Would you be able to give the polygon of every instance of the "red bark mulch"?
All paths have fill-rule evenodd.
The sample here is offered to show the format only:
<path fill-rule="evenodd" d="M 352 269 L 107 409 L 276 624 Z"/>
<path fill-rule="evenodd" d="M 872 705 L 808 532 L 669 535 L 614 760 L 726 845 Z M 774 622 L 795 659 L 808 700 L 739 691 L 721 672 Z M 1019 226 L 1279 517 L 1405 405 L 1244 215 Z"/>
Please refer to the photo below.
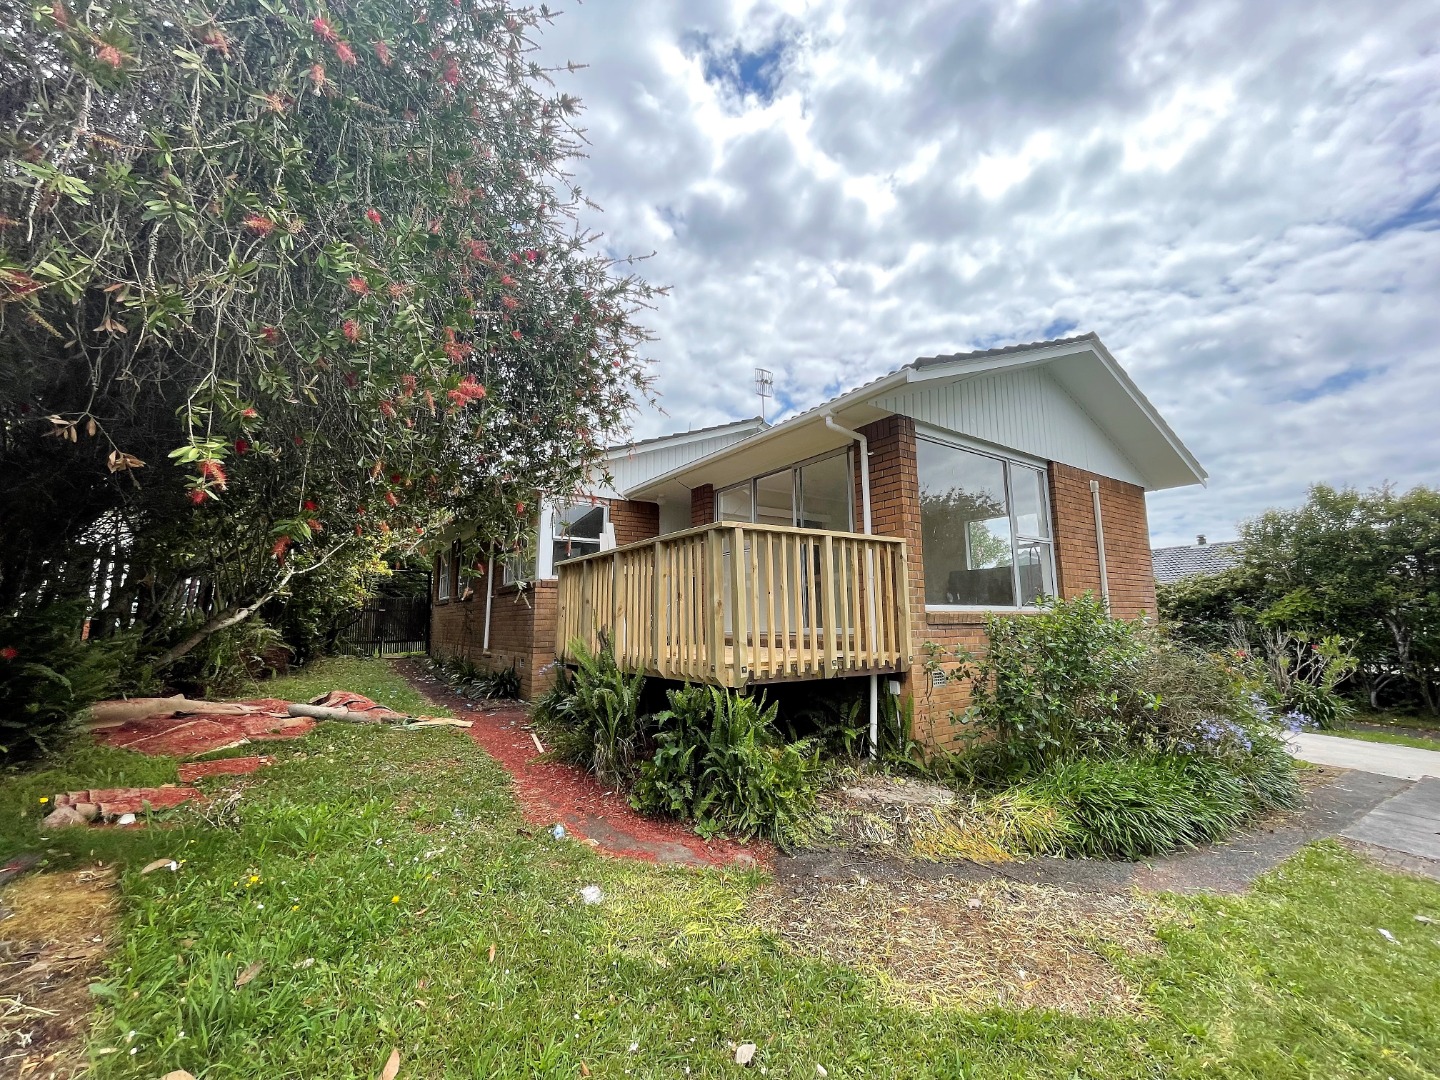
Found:
<path fill-rule="evenodd" d="M 523 702 L 472 702 L 448 690 L 413 661 L 397 661 L 396 669 L 427 697 L 449 708 L 459 717 L 473 721 L 468 734 L 512 775 L 516 795 L 526 821 L 535 825 L 561 824 L 572 837 L 591 841 L 606 854 L 631 857 L 659 863 L 694 866 L 751 865 L 772 860 L 774 850 L 762 843 L 743 844 L 727 840 L 704 841 L 682 822 L 647 817 L 631 808 L 624 794 L 605 789 L 591 774 L 569 764 L 540 760 L 528 726 Z"/>
<path fill-rule="evenodd" d="M 247 775 L 253 773 L 263 766 L 271 764 L 274 759 L 268 756 L 260 755 L 203 762 L 182 763 L 178 767 L 178 778 L 182 784 L 189 784 L 199 779 L 223 775 Z"/>
<path fill-rule="evenodd" d="M 277 699 L 257 699 L 233 704 L 251 707 L 248 713 L 167 712 L 128 721 L 117 726 L 97 728 L 92 732 L 95 740 L 103 744 L 153 755 L 191 757 L 256 741 L 299 738 L 315 728 L 315 720 L 287 716 L 288 702 Z"/>

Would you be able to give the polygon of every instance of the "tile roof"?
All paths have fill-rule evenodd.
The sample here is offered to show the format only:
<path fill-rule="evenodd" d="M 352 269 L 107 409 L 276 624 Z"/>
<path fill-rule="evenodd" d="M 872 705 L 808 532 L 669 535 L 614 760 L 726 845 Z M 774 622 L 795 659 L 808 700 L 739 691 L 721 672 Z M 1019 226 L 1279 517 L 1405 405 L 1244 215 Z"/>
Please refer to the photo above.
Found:
<path fill-rule="evenodd" d="M 1168 584 L 1188 577 L 1218 573 L 1235 565 L 1240 561 L 1243 551 L 1243 543 L 1237 540 L 1160 548 L 1153 550 L 1153 573 L 1158 584 Z"/>

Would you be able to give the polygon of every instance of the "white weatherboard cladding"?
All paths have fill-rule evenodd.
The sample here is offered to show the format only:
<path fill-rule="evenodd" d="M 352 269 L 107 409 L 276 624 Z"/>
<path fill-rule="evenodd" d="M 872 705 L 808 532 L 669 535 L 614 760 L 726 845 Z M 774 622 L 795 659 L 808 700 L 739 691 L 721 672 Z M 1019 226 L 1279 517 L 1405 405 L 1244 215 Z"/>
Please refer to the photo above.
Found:
<path fill-rule="evenodd" d="M 953 380 L 911 384 L 899 392 L 876 399 L 874 405 L 923 423 L 1042 459 L 1057 461 L 1109 477 L 1144 486 L 1146 482 L 1136 467 L 1068 393 L 1043 368 L 1029 367 Z"/>
<path fill-rule="evenodd" d="M 609 465 L 614 481 L 614 491 L 593 492 L 606 497 L 619 497 L 618 493 L 690 463 L 754 434 L 753 428 L 737 431 L 720 432 L 707 438 L 684 442 L 678 445 L 662 443 L 653 447 L 640 446 L 631 451 L 619 453 L 611 459 Z"/>

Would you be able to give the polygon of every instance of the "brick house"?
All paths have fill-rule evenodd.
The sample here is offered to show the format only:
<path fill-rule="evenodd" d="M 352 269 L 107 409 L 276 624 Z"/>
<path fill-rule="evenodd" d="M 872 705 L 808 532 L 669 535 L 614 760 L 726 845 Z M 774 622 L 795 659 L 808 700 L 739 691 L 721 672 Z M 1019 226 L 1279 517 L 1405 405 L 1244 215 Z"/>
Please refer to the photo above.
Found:
<path fill-rule="evenodd" d="M 1031 611 L 1041 595 L 1102 594 L 1118 616 L 1154 611 L 1155 593 L 1144 493 L 1203 482 L 1207 474 L 1096 337 L 1092 335 L 923 359 L 770 428 L 755 420 L 612 450 L 613 485 L 540 515 L 538 557 L 526 589 L 489 573 L 483 596 L 459 597 L 454 561 L 438 556 L 431 648 L 518 667 L 527 696 L 539 690 L 555 657 L 577 638 L 594 647 L 603 633 L 623 666 L 659 677 L 742 686 L 820 678 L 868 678 L 872 718 L 879 693 L 902 694 L 917 738 L 939 749 L 952 739 L 946 714 L 965 705 L 962 685 L 931 685 L 923 669 L 923 642 L 983 648 L 984 613 Z M 478 630 L 486 608 L 490 611 L 488 650 Z"/>

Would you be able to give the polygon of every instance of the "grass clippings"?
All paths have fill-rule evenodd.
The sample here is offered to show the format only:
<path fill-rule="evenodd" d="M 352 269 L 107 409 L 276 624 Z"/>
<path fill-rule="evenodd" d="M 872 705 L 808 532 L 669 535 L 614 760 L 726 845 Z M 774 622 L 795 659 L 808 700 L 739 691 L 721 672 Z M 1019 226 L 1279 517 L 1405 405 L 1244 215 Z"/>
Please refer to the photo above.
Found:
<path fill-rule="evenodd" d="M 40 1080 L 77 1075 L 88 1059 L 86 1048 L 96 1003 L 89 991 L 90 984 L 104 976 L 106 951 L 110 947 L 115 927 L 114 874 L 108 870 L 88 869 L 54 873 L 37 873 L 22 877 L 0 890 L 0 1032 L 0 1075 Z"/>
<path fill-rule="evenodd" d="M 1142 1007 L 1136 987 L 1106 959 L 1106 949 L 1145 954 L 1155 950 L 1149 905 L 1141 899 L 996 880 L 979 884 L 951 879 L 932 881 L 909 878 L 890 882 L 867 880 L 840 883 L 807 879 L 771 886 L 758 892 L 749 911 L 758 924 L 803 956 L 864 969 L 876 974 L 897 999 L 916 1005 L 1054 1009 L 1082 1015 L 1138 1013 Z"/>

